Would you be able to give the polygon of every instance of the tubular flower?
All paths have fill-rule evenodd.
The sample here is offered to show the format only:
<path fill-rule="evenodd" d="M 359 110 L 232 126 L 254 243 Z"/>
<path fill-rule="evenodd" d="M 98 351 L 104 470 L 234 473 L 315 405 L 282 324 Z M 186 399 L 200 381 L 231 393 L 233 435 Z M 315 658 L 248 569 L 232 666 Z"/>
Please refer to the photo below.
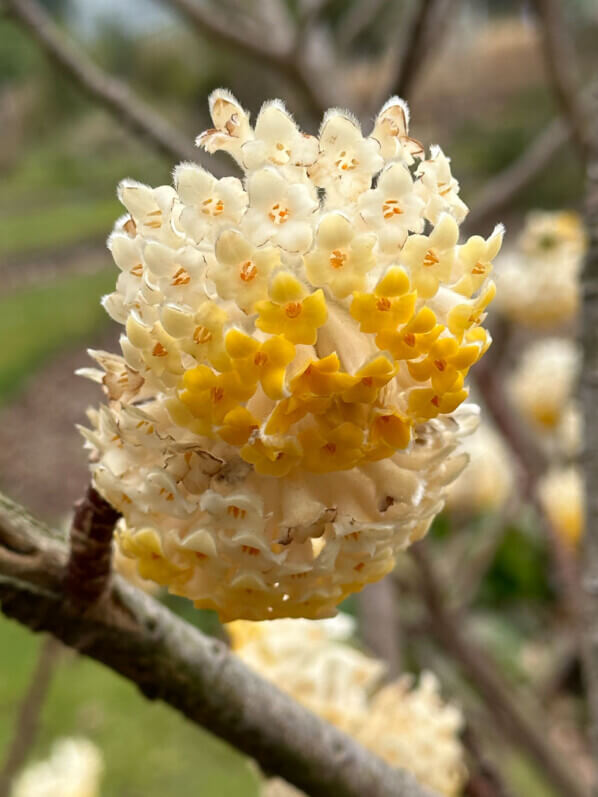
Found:
<path fill-rule="evenodd" d="M 538 484 L 538 497 L 555 531 L 566 545 L 575 549 L 579 544 L 584 532 L 585 519 L 585 489 L 582 475 L 578 468 L 573 467 L 555 468 L 542 476 Z"/>
<path fill-rule="evenodd" d="M 499 291 L 498 308 L 505 317 L 514 322 L 533 329 L 545 329 L 570 323 L 578 316 L 580 305 L 580 274 L 586 246 L 586 239 L 580 219 L 576 214 L 565 212 L 537 212 L 529 214 L 517 245 L 502 257 L 498 263 L 497 276 Z"/>
<path fill-rule="evenodd" d="M 559 435 L 560 428 L 565 422 L 566 417 L 571 411 L 581 364 L 581 356 L 577 345 L 571 340 L 564 338 L 546 338 L 533 343 L 524 351 L 516 368 L 511 376 L 509 385 L 511 398 L 524 420 L 532 425 L 536 432 L 544 437 Z"/>
<path fill-rule="evenodd" d="M 17 777 L 10 793 L 12 797 L 99 797 L 103 764 L 100 752 L 92 742 L 83 738 L 65 738 L 55 743 L 47 760 L 31 764 Z"/>
<path fill-rule="evenodd" d="M 416 687 L 409 675 L 380 688 L 386 665 L 365 655 L 347 643 L 353 629 L 351 619 L 338 614 L 333 625 L 328 621 L 300 621 L 278 620 L 259 624 L 238 621 L 227 626 L 235 653 L 250 667 L 317 714 L 351 735 L 390 764 L 411 771 L 421 783 L 448 797 L 457 797 L 466 779 L 464 752 L 459 737 L 463 722 L 460 710 L 455 706 L 445 703 L 440 694 L 438 681 L 432 673 L 424 673 Z M 301 795 L 294 789 L 287 791 L 282 781 L 274 779 L 264 783 L 262 795 Z"/>
<path fill-rule="evenodd" d="M 154 189 L 126 180 L 118 192 L 128 212 L 118 222 L 108 244 L 120 271 L 115 291 L 103 300 L 108 313 L 125 328 L 120 340 L 122 356 L 94 352 L 98 368 L 83 371 L 105 388 L 107 405 L 89 414 L 91 428 L 85 431 L 95 486 L 123 515 L 118 536 L 122 550 L 136 561 L 141 575 L 218 612 L 225 618 L 326 617 L 345 596 L 391 571 L 397 552 L 422 536 L 441 507 L 446 487 L 465 464 L 465 456 L 455 452 L 460 438 L 476 427 L 477 407 L 464 405 L 467 373 L 491 342 L 481 324 L 495 289 L 487 277 L 503 236 L 500 226 L 487 241 L 478 237 L 458 245 L 458 223 L 465 213 L 447 159 L 435 149 L 427 162 L 423 146 L 409 137 L 407 106 L 395 97 L 383 107 L 368 137 L 351 116 L 335 110 L 325 116 L 319 137 L 305 136 L 279 101 L 265 104 L 253 128 L 245 111 L 230 93 L 220 90 L 209 98 L 214 126 L 197 140 L 208 151 L 226 150 L 244 171 L 244 179 L 216 178 L 192 163 L 175 169 L 175 186 Z"/>

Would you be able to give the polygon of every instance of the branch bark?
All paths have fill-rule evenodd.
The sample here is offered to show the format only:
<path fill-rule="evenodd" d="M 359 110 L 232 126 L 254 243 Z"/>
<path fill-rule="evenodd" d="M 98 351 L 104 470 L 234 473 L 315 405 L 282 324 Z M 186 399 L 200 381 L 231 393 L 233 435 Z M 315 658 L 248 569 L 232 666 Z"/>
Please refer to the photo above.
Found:
<path fill-rule="evenodd" d="M 541 26 L 541 40 L 545 66 L 549 81 L 564 118 L 571 131 L 573 140 L 583 162 L 587 154 L 588 141 L 587 116 L 585 108 L 579 94 L 579 77 L 576 69 L 575 46 L 569 32 L 567 23 L 562 12 L 562 4 L 557 0 L 532 0 Z"/>
<path fill-rule="evenodd" d="M 358 595 L 358 610 L 361 630 L 364 644 L 375 656 L 386 663 L 389 677 L 396 677 L 401 671 L 400 615 L 395 589 L 390 576 L 379 581 L 368 585 Z"/>
<path fill-rule="evenodd" d="M 419 4 L 415 11 L 406 40 L 405 48 L 400 57 L 398 69 L 392 93 L 396 94 L 404 99 L 408 99 L 421 67 L 428 55 L 425 41 L 438 4 L 438 0 L 419 0 Z"/>
<path fill-rule="evenodd" d="M 14 727 L 12 742 L 9 747 L 0 776 L 0 797 L 8 797 L 13 779 L 21 769 L 24 764 L 37 736 L 40 718 L 61 650 L 59 643 L 52 637 L 47 637 L 41 645 L 37 662 L 32 675 L 29 686 L 21 703 Z"/>
<path fill-rule="evenodd" d="M 4 0 L 4 6 L 12 17 L 37 43 L 45 52 L 49 59 L 93 99 L 109 111 L 119 122 L 141 136 L 162 155 L 174 160 L 198 161 L 198 152 L 192 143 L 163 117 L 142 100 L 124 83 L 106 73 L 90 60 L 84 52 L 68 39 L 53 21 L 50 15 L 34 0 Z"/>
<path fill-rule="evenodd" d="M 75 600 L 83 604 L 89 604 L 99 599 L 107 587 L 110 576 L 112 557 L 112 543 L 115 525 L 121 515 L 90 485 L 83 499 L 77 503 L 70 531 L 70 545 L 66 576 L 66 591 Z"/>
<path fill-rule="evenodd" d="M 411 774 L 394 769 L 249 670 L 221 641 L 205 637 L 195 628 L 182 621 L 157 602 L 116 575 L 102 599 L 87 607 L 66 600 L 63 590 L 67 551 L 63 540 L 4 497 L 0 501 L 0 603 L 3 613 L 35 631 L 47 631 L 83 654 L 96 659 L 135 683 L 147 698 L 163 700 L 192 720 L 256 759 L 264 771 L 275 773 L 314 797 L 364 797 L 433 797 L 430 791 L 419 786 Z"/>
<path fill-rule="evenodd" d="M 514 695 L 512 687 L 504 682 L 488 657 L 462 632 L 460 620 L 448 609 L 444 588 L 422 543 L 412 547 L 411 552 L 420 574 L 421 593 L 429 613 L 432 632 L 443 647 L 455 660 L 484 701 L 488 709 L 511 743 L 518 745 L 534 759 L 541 771 L 562 794 L 568 797 L 588 797 L 583 785 L 575 777 L 560 751 L 553 749 L 546 737 L 546 730 L 549 726 L 548 720 L 541 715 L 538 708 L 532 708 L 518 695 Z"/>
<path fill-rule="evenodd" d="M 584 358 L 581 383 L 581 392 L 584 415 L 584 431 L 585 447 L 583 458 L 586 482 L 586 521 L 582 559 L 582 588 L 584 600 L 584 626 L 582 636 L 582 654 L 588 699 L 588 724 L 595 760 L 598 761 L 598 492 L 595 488 L 598 478 L 598 420 L 595 415 L 598 398 L 598 87 L 590 107 L 592 114 L 590 131 L 587 182 L 586 223 L 589 239 L 583 282 L 584 289 L 582 339 Z"/>

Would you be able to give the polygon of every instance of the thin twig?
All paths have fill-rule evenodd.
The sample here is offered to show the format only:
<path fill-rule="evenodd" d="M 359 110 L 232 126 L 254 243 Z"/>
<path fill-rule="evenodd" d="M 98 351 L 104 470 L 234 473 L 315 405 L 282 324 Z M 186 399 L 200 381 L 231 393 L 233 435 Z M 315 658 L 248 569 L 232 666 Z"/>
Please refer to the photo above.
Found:
<path fill-rule="evenodd" d="M 174 8 L 182 14 L 202 36 L 206 37 L 212 42 L 218 42 L 251 59 L 259 65 L 266 64 L 283 76 L 291 80 L 299 89 L 313 115 L 319 117 L 326 108 L 327 103 L 322 96 L 323 87 L 318 87 L 315 82 L 308 78 L 296 51 L 295 42 L 289 47 L 281 47 L 272 42 L 272 38 L 265 34 L 257 38 L 241 34 L 230 21 L 218 18 L 204 3 L 193 0 L 167 0 L 167 5 Z"/>
<path fill-rule="evenodd" d="M 48 530 L 11 501 L 0 496 L 0 603 L 3 613 L 34 630 L 50 632 L 66 644 L 99 661 L 135 683 L 146 697 L 165 701 L 195 723 L 201 725 L 255 759 L 264 771 L 276 774 L 314 797 L 432 797 L 432 792 L 418 784 L 411 774 L 391 768 L 348 736 L 322 720 L 246 667 L 221 641 L 206 636 L 168 611 L 164 606 L 115 575 L 104 599 L 85 608 L 66 599 L 63 591 L 66 547 L 49 535 Z"/>
<path fill-rule="evenodd" d="M 584 414 L 584 428 L 585 448 L 583 457 L 586 485 L 586 519 L 582 558 L 582 591 L 584 602 L 584 626 L 582 636 L 582 656 L 588 699 L 588 724 L 595 761 L 598 761 L 598 492 L 595 488 L 598 477 L 598 420 L 596 416 L 596 408 L 598 401 L 598 88 L 590 105 L 591 117 L 587 182 L 586 221 L 589 243 L 584 272 L 583 325 L 582 339 L 584 358 L 581 383 L 581 391 Z"/>
<path fill-rule="evenodd" d="M 88 58 L 86 54 L 65 36 L 42 6 L 34 0 L 4 0 L 4 6 L 8 12 L 42 48 L 50 59 L 92 98 L 106 108 L 117 120 L 134 132 L 140 134 L 161 154 L 175 160 L 198 160 L 198 154 L 191 142 L 158 113 L 137 96 L 128 85 L 104 72 Z"/>
<path fill-rule="evenodd" d="M 588 138 L 586 110 L 579 94 L 579 78 L 576 67 L 575 46 L 571 36 L 563 12 L 562 3 L 557 0 L 533 0 L 541 27 L 541 41 L 545 67 L 554 94 L 560 107 L 563 116 L 572 133 L 572 138 L 583 162 L 587 154 Z"/>
<path fill-rule="evenodd" d="M 40 647 L 37 662 L 30 680 L 29 686 L 22 700 L 14 726 L 12 740 L 9 746 L 0 775 L 0 797 L 8 797 L 13 779 L 22 768 L 35 741 L 37 736 L 40 718 L 58 661 L 62 646 L 51 636 L 44 639 Z"/>
<path fill-rule="evenodd" d="M 401 55 L 392 92 L 405 99 L 409 98 L 416 78 L 427 56 L 427 52 L 424 44 L 431 18 L 434 13 L 439 0 L 419 0 L 418 6 L 415 11 L 406 40 L 405 49 Z"/>
<path fill-rule="evenodd" d="M 89 486 L 85 496 L 76 506 L 70 533 L 70 548 L 67 566 L 65 585 L 67 593 L 73 598 L 83 604 L 89 604 L 99 599 L 107 587 L 111 571 L 113 531 L 121 514 L 103 499 L 93 486 Z"/>
<path fill-rule="evenodd" d="M 586 790 L 573 773 L 561 754 L 548 742 L 545 731 L 549 724 L 541 714 L 539 707 L 533 708 L 504 681 L 489 658 L 462 630 L 462 622 L 447 607 L 446 592 L 423 545 L 419 544 L 411 549 L 413 558 L 420 572 L 418 583 L 430 617 L 432 631 L 447 653 L 453 657 L 483 699 L 492 715 L 510 742 L 517 745 L 534 759 L 541 771 L 562 794 L 568 797 L 587 797 Z"/>

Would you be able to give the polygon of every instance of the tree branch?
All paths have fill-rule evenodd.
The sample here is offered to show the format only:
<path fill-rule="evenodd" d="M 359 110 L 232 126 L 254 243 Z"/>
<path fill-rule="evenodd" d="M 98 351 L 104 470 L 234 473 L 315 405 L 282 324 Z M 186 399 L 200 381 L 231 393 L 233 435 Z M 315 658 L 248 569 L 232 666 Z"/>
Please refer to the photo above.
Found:
<path fill-rule="evenodd" d="M 438 0 L 420 0 L 413 16 L 403 52 L 400 57 L 397 73 L 391 94 L 395 94 L 405 99 L 409 97 L 421 66 L 426 59 L 428 49 L 424 46 L 430 23 L 438 4 Z"/>
<path fill-rule="evenodd" d="M 488 658 L 463 632 L 460 620 L 448 609 L 445 591 L 426 551 L 421 543 L 411 548 L 412 557 L 419 570 L 420 576 L 418 583 L 431 620 L 431 630 L 446 651 L 454 658 L 485 702 L 490 712 L 511 743 L 518 745 L 534 759 L 542 772 L 562 794 L 568 797 L 587 797 L 585 789 L 572 773 L 568 763 L 558 751 L 553 749 L 546 737 L 546 728 L 550 726 L 548 720 L 540 715 L 537 708 L 533 709 L 519 695 L 515 695 L 511 686 L 505 683 Z"/>
<path fill-rule="evenodd" d="M 587 114 L 579 94 L 579 79 L 575 64 L 575 46 L 570 35 L 559 0 L 532 0 L 541 26 L 541 40 L 545 66 L 551 86 L 565 120 L 571 131 L 572 137 L 583 162 L 587 154 Z"/>
<path fill-rule="evenodd" d="M 75 600 L 83 604 L 89 604 L 99 599 L 106 588 L 110 577 L 112 557 L 112 543 L 115 525 L 121 515 L 90 485 L 83 499 L 77 503 L 70 531 L 70 543 L 66 577 L 66 591 Z"/>
<path fill-rule="evenodd" d="M 45 10 L 34 0 L 4 0 L 4 6 L 17 23 L 40 45 L 50 60 L 93 99 L 102 105 L 125 126 L 144 137 L 159 153 L 175 160 L 198 161 L 198 153 L 193 144 L 163 117 L 144 102 L 124 83 L 106 73 L 91 61 L 84 52 L 65 36 Z"/>
<path fill-rule="evenodd" d="M 231 48 L 238 54 L 241 53 L 259 65 L 267 64 L 292 81 L 300 90 L 311 112 L 315 117 L 319 117 L 327 107 L 327 102 L 315 85 L 307 76 L 299 59 L 300 53 L 296 52 L 295 42 L 289 47 L 280 47 L 271 43 L 272 36 L 262 35 L 259 39 L 239 33 L 229 21 L 217 18 L 203 3 L 192 0 L 170 0 L 167 4 L 179 11 L 202 36 Z"/>
<path fill-rule="evenodd" d="M 400 673 L 401 669 L 400 615 L 396 593 L 391 577 L 387 577 L 377 582 L 369 584 L 358 594 L 358 611 L 363 641 L 367 649 L 371 651 L 375 656 L 386 663 L 389 677 L 395 677 Z"/>
<path fill-rule="evenodd" d="M 59 643 L 52 637 L 47 637 L 43 642 L 40 648 L 37 663 L 31 677 L 29 686 L 21 703 L 14 727 L 13 738 L 8 750 L 0 776 L 0 797 L 8 797 L 13 779 L 21 769 L 24 764 L 37 736 L 39 721 L 61 650 Z"/>
<path fill-rule="evenodd" d="M 582 571 L 582 589 L 584 601 L 584 626 L 582 634 L 582 655 L 588 698 L 588 723 L 595 761 L 598 761 L 598 492 L 595 487 L 598 482 L 598 420 L 595 415 L 598 398 L 598 87 L 589 107 L 592 115 L 589 139 L 586 212 L 586 226 L 589 238 L 589 243 L 585 266 L 583 284 L 584 289 L 582 339 L 584 360 L 581 382 L 581 394 L 584 413 L 584 443 L 583 463 L 585 468 L 587 513 L 581 565 Z"/>
<path fill-rule="evenodd" d="M 116 575 L 102 599 L 85 608 L 65 599 L 63 588 L 67 554 L 65 544 L 16 505 L 3 497 L 0 501 L 0 603 L 3 613 L 36 631 L 47 631 L 78 651 L 101 662 L 135 683 L 147 698 L 162 700 L 258 761 L 263 770 L 274 773 L 315 797 L 364 797 L 433 797 L 430 791 L 418 785 L 409 773 L 395 770 L 249 670 L 221 641 L 208 638 Z"/>

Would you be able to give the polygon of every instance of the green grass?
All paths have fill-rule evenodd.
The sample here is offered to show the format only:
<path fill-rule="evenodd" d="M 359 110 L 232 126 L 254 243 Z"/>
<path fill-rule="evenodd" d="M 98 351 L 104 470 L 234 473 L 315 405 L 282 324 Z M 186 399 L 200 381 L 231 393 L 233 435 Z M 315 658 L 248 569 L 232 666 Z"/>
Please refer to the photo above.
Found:
<path fill-rule="evenodd" d="M 101 296 L 113 288 L 115 279 L 115 267 L 108 267 L 102 271 L 92 274 L 81 274 L 66 276 L 33 288 L 29 287 L 0 299 L 0 337 L 5 343 L 0 349 L 0 403 L 20 388 L 27 376 L 46 359 L 64 346 L 74 342 L 89 343 L 93 335 L 108 322 L 108 317 L 99 302 Z"/>
<path fill-rule="evenodd" d="M 5 213 L 0 216 L 0 258 L 9 258 L 29 253 L 41 252 L 45 250 L 53 250 L 94 239 L 106 237 L 111 230 L 115 220 L 122 214 L 123 208 L 115 198 L 90 201 L 80 201 L 72 199 L 54 205 L 50 204 L 34 211 Z"/>
<path fill-rule="evenodd" d="M 102 797 L 162 797 L 166 795 L 218 797 L 257 797 L 258 790 L 256 778 L 245 759 L 219 740 L 183 719 L 177 712 L 159 703 L 152 703 L 143 698 L 130 683 L 95 662 L 68 653 L 59 665 L 42 716 L 39 736 L 30 757 L 35 761 L 46 756 L 54 739 L 70 735 L 83 735 L 98 745 L 104 757 L 105 771 L 101 792 Z M 0 617 L 0 760 L 10 738 L 16 710 L 33 670 L 40 642 L 39 637 Z"/>

